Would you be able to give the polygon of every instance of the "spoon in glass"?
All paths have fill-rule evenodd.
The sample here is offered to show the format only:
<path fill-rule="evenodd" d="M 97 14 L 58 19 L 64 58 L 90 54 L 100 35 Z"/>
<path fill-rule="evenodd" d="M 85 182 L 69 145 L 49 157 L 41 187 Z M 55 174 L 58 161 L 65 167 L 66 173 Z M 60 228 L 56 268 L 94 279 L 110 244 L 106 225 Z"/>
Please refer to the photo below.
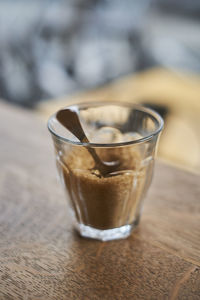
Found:
<path fill-rule="evenodd" d="M 76 136 L 81 143 L 85 143 L 89 144 L 90 143 L 84 131 L 80 122 L 76 107 L 70 107 L 72 108 L 67 108 L 59 110 L 56 115 L 57 120 L 67 129 L 75 136 Z M 110 173 L 115 172 L 117 167 L 119 166 L 119 161 L 108 162 L 102 161 L 98 155 L 97 154 L 94 148 L 93 148 L 88 145 L 86 148 L 90 154 L 93 158 L 95 165 L 94 170 L 96 169 L 99 171 L 100 175 L 104 177 Z"/>

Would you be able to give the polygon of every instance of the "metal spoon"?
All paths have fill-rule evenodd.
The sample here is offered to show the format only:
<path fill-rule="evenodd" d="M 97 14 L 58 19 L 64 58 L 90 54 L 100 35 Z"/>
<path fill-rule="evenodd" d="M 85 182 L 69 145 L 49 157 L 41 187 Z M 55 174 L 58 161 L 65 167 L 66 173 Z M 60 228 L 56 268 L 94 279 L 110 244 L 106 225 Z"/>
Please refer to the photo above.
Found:
<path fill-rule="evenodd" d="M 72 107 L 70 108 L 62 109 L 57 112 L 56 117 L 59 122 L 75 136 L 79 139 L 80 142 L 85 143 L 90 143 L 81 125 L 77 112 L 76 107 Z M 87 146 L 86 148 L 90 154 L 92 156 L 95 163 L 95 168 L 93 169 L 97 169 L 99 171 L 100 175 L 105 176 L 112 172 L 116 171 L 116 167 L 120 165 L 118 161 L 112 162 L 105 162 L 100 159 L 96 152 L 94 148 Z"/>

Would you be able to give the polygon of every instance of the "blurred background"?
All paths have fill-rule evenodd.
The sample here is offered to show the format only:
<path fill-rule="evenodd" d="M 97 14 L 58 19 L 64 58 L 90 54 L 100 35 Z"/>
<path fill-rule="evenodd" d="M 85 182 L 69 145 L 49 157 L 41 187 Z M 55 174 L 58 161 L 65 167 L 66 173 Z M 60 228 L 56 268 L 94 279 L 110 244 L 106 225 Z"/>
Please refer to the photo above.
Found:
<path fill-rule="evenodd" d="M 60 107 L 65 105 L 71 101 L 90 100 L 113 100 L 138 102 L 153 108 L 162 114 L 165 120 L 165 130 L 160 140 L 159 156 L 168 162 L 194 172 L 200 172 L 200 0 L 192 0 L 71 0 L 0 0 L 0 98 L 5 101 L 25 107 L 33 110 L 45 118 Z"/>

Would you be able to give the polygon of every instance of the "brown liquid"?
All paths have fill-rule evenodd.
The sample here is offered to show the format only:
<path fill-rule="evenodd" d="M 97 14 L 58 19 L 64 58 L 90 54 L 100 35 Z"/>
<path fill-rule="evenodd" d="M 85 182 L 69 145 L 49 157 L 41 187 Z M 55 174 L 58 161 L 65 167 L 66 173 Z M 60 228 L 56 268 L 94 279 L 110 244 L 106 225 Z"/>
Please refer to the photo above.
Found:
<path fill-rule="evenodd" d="M 93 227 L 97 229 L 109 229 L 119 227 L 127 224 L 131 224 L 137 219 L 139 212 L 140 200 L 146 188 L 146 177 L 148 166 L 144 167 L 141 166 L 142 160 L 140 153 L 132 148 L 127 148 L 105 149 L 103 148 L 97 149 L 98 153 L 102 160 L 107 161 L 115 160 L 120 160 L 120 164 L 119 168 L 115 174 L 111 174 L 110 177 L 98 177 L 98 171 L 95 175 L 94 169 L 94 162 L 87 150 L 83 147 L 79 147 L 70 153 L 63 159 L 63 163 L 61 167 L 65 185 L 70 197 L 71 203 L 75 212 L 78 223 Z"/>

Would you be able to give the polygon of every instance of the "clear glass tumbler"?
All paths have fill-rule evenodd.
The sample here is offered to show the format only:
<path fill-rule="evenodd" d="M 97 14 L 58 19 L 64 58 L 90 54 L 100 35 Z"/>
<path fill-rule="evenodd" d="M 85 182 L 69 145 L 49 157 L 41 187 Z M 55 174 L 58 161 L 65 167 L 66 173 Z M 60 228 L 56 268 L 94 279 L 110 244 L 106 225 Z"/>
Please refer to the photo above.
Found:
<path fill-rule="evenodd" d="M 83 128 L 89 141 L 88 143 L 82 143 L 69 131 L 58 122 L 55 114 L 51 116 L 48 122 L 48 128 L 50 131 L 54 142 L 57 166 L 61 180 L 67 193 L 67 197 L 69 201 L 75 225 L 81 236 L 98 239 L 104 241 L 116 239 L 125 238 L 130 235 L 131 231 L 138 225 L 140 218 L 143 200 L 149 187 L 151 182 L 154 163 L 155 150 L 159 134 L 163 127 L 163 119 L 155 112 L 147 108 L 128 103 L 114 102 L 93 102 L 77 104 L 65 108 L 76 110 Z M 109 163 L 114 165 L 111 171 L 106 174 L 102 175 L 99 171 L 91 154 L 91 148 L 93 148 L 100 160 L 104 163 Z"/>

